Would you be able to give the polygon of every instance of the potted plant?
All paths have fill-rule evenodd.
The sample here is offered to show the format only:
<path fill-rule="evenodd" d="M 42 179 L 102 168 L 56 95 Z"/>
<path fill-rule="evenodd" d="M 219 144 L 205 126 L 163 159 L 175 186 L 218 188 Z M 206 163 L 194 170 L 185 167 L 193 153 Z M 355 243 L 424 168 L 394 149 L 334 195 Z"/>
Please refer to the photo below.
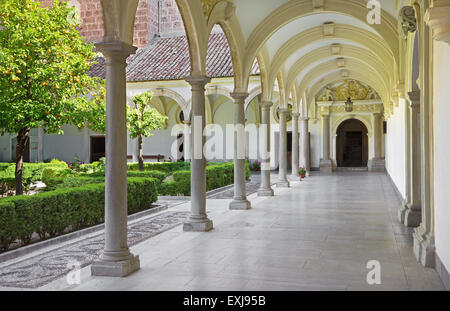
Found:
<path fill-rule="evenodd" d="M 301 178 L 304 179 L 306 176 L 306 169 L 302 167 L 299 167 L 298 172 Z"/>
<path fill-rule="evenodd" d="M 256 161 L 252 163 L 250 167 L 252 171 L 260 171 L 261 169 L 261 162 L 257 161 Z"/>

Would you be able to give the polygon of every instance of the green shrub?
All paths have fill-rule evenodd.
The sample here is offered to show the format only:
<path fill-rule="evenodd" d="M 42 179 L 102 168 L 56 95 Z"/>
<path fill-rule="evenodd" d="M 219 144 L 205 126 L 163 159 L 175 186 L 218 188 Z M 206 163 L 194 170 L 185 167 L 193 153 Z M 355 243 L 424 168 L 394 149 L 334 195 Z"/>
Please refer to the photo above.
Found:
<path fill-rule="evenodd" d="M 144 164 L 144 170 L 147 171 L 151 171 L 155 170 L 162 171 L 166 173 L 170 174 L 175 171 L 185 170 L 189 170 L 190 168 L 190 163 L 188 162 L 147 162 L 145 163 Z M 139 170 L 138 163 L 128 163 L 127 166 L 128 166 L 128 170 L 137 171 Z"/>
<path fill-rule="evenodd" d="M 168 175 L 169 174 L 162 171 L 154 170 L 152 171 L 146 171 L 142 172 L 138 171 L 127 171 L 127 176 L 128 178 L 133 177 L 140 177 L 153 178 L 157 179 L 161 184 Z"/>
<path fill-rule="evenodd" d="M 165 181 L 157 186 L 158 193 L 161 195 L 174 196 L 182 196 L 187 195 L 182 191 L 180 191 L 179 185 L 180 184 L 172 180 L 168 180 L 170 181 Z M 190 189 L 189 192 L 190 194 Z"/>
<path fill-rule="evenodd" d="M 46 187 L 42 190 L 47 191 L 53 191 L 57 189 L 64 188 L 80 187 L 81 186 L 87 184 L 100 183 L 104 183 L 104 177 L 85 177 L 73 175 L 68 177 L 60 177 L 50 178 L 45 180 Z"/>
<path fill-rule="evenodd" d="M 22 180 L 23 185 L 25 190 L 29 189 L 31 183 L 42 179 L 42 173 L 45 168 L 52 168 L 69 169 L 66 163 L 61 161 L 53 160 L 49 163 L 24 163 L 23 167 Z M 15 163 L 2 163 L 2 168 L 0 171 L 0 194 L 2 194 L 9 190 L 15 190 Z"/>
<path fill-rule="evenodd" d="M 76 175 L 76 172 L 68 168 L 50 167 L 48 167 L 43 169 L 41 177 L 41 179 L 45 184 L 45 180 L 58 177 L 64 177 L 74 175 Z"/>
<path fill-rule="evenodd" d="M 231 163 L 208 163 L 206 170 L 206 190 L 208 191 L 222 187 L 234 183 L 234 163 L 230 162 Z M 166 195 L 175 196 L 179 195 L 190 196 L 191 171 L 176 171 L 172 173 L 173 180 L 164 182 L 158 186 L 158 191 L 160 195 Z"/>
<path fill-rule="evenodd" d="M 127 177 L 137 177 L 154 178 L 161 182 L 169 175 L 165 172 L 153 170 L 155 171 L 146 171 L 142 172 L 138 171 L 127 171 Z M 105 177 L 105 172 L 98 172 L 94 173 L 89 173 L 91 174 L 85 173 L 80 173 L 79 176 L 82 177 L 95 177 L 93 178 L 100 177 Z"/>
<path fill-rule="evenodd" d="M 105 187 L 104 183 L 95 183 L 93 184 L 84 184 L 79 187 L 57 189 L 53 191 L 39 193 L 31 196 L 19 196 L 0 199 L 0 241 L 2 249 L 6 250 L 12 242 L 19 239 L 25 244 L 29 244 L 33 233 L 37 233 L 42 240 L 48 236 L 53 237 L 70 231 L 74 231 L 100 223 L 104 221 Z M 128 213 L 131 214 L 148 208 L 157 200 L 156 179 L 132 177 L 128 179 L 127 185 L 128 189 Z"/>

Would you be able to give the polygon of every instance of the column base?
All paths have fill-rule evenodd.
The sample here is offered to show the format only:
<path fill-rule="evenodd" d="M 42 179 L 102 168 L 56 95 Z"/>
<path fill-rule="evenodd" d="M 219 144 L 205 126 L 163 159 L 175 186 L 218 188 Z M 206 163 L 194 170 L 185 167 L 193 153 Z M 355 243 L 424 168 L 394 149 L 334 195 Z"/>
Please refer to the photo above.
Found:
<path fill-rule="evenodd" d="M 423 234 L 424 229 L 420 226 L 415 229 L 413 235 L 414 243 L 413 248 L 416 259 L 425 267 L 434 268 L 435 264 L 435 252 L 434 239 L 428 234 Z"/>
<path fill-rule="evenodd" d="M 331 160 L 320 159 L 320 172 L 331 173 L 333 172 L 333 165 Z"/>
<path fill-rule="evenodd" d="M 207 218 L 205 220 L 201 221 L 195 221 L 189 220 L 183 224 L 183 231 L 186 232 L 207 232 L 213 229 L 213 221 Z"/>
<path fill-rule="evenodd" d="M 247 199 L 243 200 L 238 200 L 234 199 L 229 205 L 229 209 L 232 210 L 247 210 L 251 209 L 251 204 Z"/>
<path fill-rule="evenodd" d="M 299 177 L 301 176 L 296 175 L 291 175 L 290 178 L 290 180 L 295 181 L 300 181 L 303 180 Z"/>
<path fill-rule="evenodd" d="M 405 223 L 405 215 L 408 208 L 406 202 L 402 202 L 398 210 L 397 217 L 399 222 L 403 224 Z"/>
<path fill-rule="evenodd" d="M 267 197 L 274 196 L 274 190 L 271 188 L 263 189 L 265 188 L 260 188 L 257 193 L 259 197 Z"/>
<path fill-rule="evenodd" d="M 384 172 L 385 170 L 385 160 L 380 158 L 374 158 L 368 161 L 368 169 L 369 171 Z"/>
<path fill-rule="evenodd" d="M 96 276 L 120 277 L 124 277 L 140 269 L 140 261 L 138 256 L 131 255 L 129 259 L 121 261 L 111 261 L 99 260 L 94 262 L 91 266 L 91 275 Z"/>
<path fill-rule="evenodd" d="M 407 206 L 404 217 L 404 222 L 403 222 L 405 226 L 414 228 L 419 226 L 421 222 L 422 219 L 421 214 L 421 207 L 419 206 Z"/>
<path fill-rule="evenodd" d="M 279 188 L 289 188 L 290 186 L 290 184 L 288 180 L 284 180 L 286 181 L 278 181 L 276 185 L 278 189 Z"/>

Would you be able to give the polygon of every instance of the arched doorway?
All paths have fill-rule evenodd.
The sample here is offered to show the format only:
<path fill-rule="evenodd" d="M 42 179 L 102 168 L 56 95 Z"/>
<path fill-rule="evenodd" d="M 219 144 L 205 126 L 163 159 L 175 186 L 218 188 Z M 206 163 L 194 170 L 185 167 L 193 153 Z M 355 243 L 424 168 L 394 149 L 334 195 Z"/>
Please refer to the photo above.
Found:
<path fill-rule="evenodd" d="M 368 160 L 368 137 L 367 135 L 368 131 L 364 123 L 356 119 L 350 119 L 341 123 L 337 129 L 336 146 L 337 163 L 338 167 L 366 167 Z"/>

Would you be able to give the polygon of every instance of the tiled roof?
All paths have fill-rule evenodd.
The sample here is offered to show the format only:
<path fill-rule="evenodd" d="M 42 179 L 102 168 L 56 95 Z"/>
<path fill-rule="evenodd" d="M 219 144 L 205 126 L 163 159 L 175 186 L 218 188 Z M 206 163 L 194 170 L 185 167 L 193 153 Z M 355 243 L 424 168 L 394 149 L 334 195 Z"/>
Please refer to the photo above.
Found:
<path fill-rule="evenodd" d="M 136 55 L 132 56 L 127 60 L 128 64 L 127 69 L 127 82 L 149 81 L 172 80 L 183 79 L 189 75 L 190 71 L 190 58 L 186 36 L 176 36 L 174 37 L 158 38 L 153 40 L 150 44 L 139 50 Z M 208 45 L 208 50 L 206 68 L 206 72 L 209 77 L 230 77 L 234 76 L 230 51 L 225 35 L 222 33 L 213 33 L 210 37 Z M 98 58 L 98 63 L 92 66 L 89 72 L 92 76 L 97 76 L 104 79 L 106 74 L 105 67 L 105 62 L 103 58 Z M 259 69 L 256 60 L 250 74 L 255 75 L 259 75 Z"/>

